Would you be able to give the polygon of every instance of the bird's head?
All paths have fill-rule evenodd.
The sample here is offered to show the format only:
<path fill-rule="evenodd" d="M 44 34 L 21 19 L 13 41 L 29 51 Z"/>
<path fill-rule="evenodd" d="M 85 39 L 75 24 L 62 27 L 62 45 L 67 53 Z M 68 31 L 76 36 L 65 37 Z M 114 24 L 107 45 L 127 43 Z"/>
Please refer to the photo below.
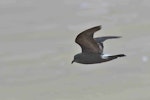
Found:
<path fill-rule="evenodd" d="M 78 62 L 78 61 L 80 58 L 80 54 L 76 54 L 78 55 L 75 55 L 73 61 L 70 63 L 73 64 L 74 62 Z"/>
<path fill-rule="evenodd" d="M 75 54 L 73 61 L 70 63 L 72 64 L 77 61 L 75 60 L 77 59 Z"/>
<path fill-rule="evenodd" d="M 73 61 L 71 63 L 72 65 L 75 61 L 75 60 L 74 58 Z"/>

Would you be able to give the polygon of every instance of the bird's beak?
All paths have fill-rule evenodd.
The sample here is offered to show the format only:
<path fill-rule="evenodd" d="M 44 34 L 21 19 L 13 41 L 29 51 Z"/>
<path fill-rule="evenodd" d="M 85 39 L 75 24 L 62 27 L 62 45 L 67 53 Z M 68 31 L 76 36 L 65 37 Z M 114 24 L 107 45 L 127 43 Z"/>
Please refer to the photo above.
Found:
<path fill-rule="evenodd" d="M 74 63 L 74 59 L 71 63 L 72 65 Z"/>

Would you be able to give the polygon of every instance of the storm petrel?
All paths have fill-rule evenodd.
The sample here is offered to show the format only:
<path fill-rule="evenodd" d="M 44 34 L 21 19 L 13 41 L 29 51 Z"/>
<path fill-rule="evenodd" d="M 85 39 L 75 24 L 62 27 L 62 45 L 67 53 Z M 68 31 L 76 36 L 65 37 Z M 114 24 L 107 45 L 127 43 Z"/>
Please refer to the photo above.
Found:
<path fill-rule="evenodd" d="M 76 37 L 75 42 L 80 45 L 80 46 L 82 50 L 82 52 L 77 54 L 74 57 L 74 61 L 73 59 L 72 63 L 75 62 L 83 64 L 93 64 L 105 62 L 115 59 L 119 57 L 123 57 L 127 55 L 121 54 L 114 55 L 108 56 L 110 55 L 104 55 L 103 52 L 103 47 L 104 49 L 103 43 L 105 40 L 110 39 L 121 38 L 118 36 L 108 36 L 93 38 L 94 33 L 102 28 L 100 27 L 102 26 L 95 26 L 97 27 L 93 27 L 82 32 Z"/>

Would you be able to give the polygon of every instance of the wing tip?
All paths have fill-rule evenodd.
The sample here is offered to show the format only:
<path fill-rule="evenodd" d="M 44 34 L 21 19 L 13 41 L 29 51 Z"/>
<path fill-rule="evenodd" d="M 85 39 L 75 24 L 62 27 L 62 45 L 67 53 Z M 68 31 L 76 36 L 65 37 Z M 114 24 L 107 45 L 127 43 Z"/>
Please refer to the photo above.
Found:
<path fill-rule="evenodd" d="M 97 28 L 99 31 L 102 27 L 102 25 L 99 25 L 94 27 Z"/>

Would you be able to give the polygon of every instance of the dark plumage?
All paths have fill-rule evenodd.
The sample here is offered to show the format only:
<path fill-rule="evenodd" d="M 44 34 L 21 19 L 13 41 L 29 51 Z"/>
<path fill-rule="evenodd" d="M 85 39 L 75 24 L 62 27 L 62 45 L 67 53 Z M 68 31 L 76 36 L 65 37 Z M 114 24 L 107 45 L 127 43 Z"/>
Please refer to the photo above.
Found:
<path fill-rule="evenodd" d="M 102 26 L 95 26 L 97 27 L 93 27 L 82 32 L 76 37 L 75 42 L 80 45 L 81 49 L 82 49 L 82 53 L 76 54 L 74 57 L 74 61 L 73 59 L 72 63 L 75 62 L 85 64 L 89 64 L 100 63 L 108 61 L 115 59 L 119 57 L 123 57 L 126 55 L 122 54 L 115 55 L 109 56 L 105 56 L 103 53 L 103 47 L 104 49 L 103 43 L 105 40 L 110 39 L 121 38 L 118 36 L 108 36 L 93 38 L 94 33 L 102 28 L 100 27 Z"/>

